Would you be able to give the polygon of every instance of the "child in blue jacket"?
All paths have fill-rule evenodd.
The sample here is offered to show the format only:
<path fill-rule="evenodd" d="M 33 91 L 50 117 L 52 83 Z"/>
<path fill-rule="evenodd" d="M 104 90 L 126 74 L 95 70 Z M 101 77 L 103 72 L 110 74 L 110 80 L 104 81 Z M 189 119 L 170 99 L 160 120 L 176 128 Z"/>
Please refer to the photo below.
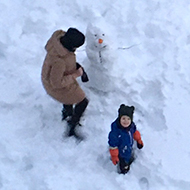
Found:
<path fill-rule="evenodd" d="M 137 146 L 140 150 L 143 146 L 143 142 L 141 138 L 140 132 L 136 129 L 136 125 L 133 121 L 134 106 L 129 107 L 123 104 L 121 104 L 119 109 L 118 112 L 118 117 L 111 125 L 111 130 L 108 138 L 109 150 L 111 157 L 111 159 L 114 165 L 118 164 L 119 172 L 120 173 L 125 174 L 129 171 L 130 167 L 130 165 L 133 161 L 134 160 L 133 153 L 133 144 L 135 139 L 137 142 Z"/>

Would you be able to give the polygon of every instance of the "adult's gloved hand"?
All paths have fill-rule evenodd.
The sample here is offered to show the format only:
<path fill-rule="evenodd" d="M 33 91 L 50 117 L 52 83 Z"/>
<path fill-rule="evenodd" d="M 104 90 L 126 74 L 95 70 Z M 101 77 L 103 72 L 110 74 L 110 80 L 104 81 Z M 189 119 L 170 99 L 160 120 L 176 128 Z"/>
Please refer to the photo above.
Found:
<path fill-rule="evenodd" d="M 82 76 L 81 77 L 82 82 L 88 82 L 89 80 L 88 76 L 83 67 L 77 62 L 76 63 L 76 67 L 77 69 L 82 68 L 83 72 Z"/>
<path fill-rule="evenodd" d="M 119 161 L 119 156 L 118 158 L 119 152 L 118 148 L 114 148 L 116 149 L 111 149 L 109 150 L 111 157 L 111 159 L 114 165 L 116 165 Z"/>
<path fill-rule="evenodd" d="M 83 75 L 81 77 L 82 82 L 88 82 L 89 81 L 87 73 L 84 71 L 84 68 L 83 71 Z"/>

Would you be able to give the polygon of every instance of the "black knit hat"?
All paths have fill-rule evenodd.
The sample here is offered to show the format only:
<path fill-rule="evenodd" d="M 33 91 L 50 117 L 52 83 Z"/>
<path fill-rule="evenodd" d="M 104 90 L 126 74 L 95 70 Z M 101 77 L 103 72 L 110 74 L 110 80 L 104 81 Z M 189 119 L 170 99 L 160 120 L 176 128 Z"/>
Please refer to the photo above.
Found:
<path fill-rule="evenodd" d="M 121 104 L 119 109 L 118 110 L 119 116 L 118 114 L 119 119 L 123 116 L 125 115 L 131 118 L 131 121 L 133 121 L 133 115 L 135 108 L 134 106 L 129 106 L 131 107 L 124 105 L 126 104 Z"/>
<path fill-rule="evenodd" d="M 75 28 L 69 28 L 65 34 L 65 35 L 60 38 L 60 41 L 63 46 L 68 49 L 68 50 L 73 52 L 75 47 L 76 48 L 77 48 L 83 45 L 85 41 L 85 37 L 83 33 L 82 33 L 78 30 Z"/>

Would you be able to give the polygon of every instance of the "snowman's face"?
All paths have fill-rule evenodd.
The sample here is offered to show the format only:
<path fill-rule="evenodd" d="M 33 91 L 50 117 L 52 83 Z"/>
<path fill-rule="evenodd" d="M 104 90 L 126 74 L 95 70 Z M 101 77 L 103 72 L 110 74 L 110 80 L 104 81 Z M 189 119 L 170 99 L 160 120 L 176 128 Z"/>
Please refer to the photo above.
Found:
<path fill-rule="evenodd" d="M 97 48 L 101 49 L 106 47 L 105 40 L 105 34 L 104 33 L 98 34 L 95 33 L 94 36 L 94 44 L 95 48 Z"/>
<path fill-rule="evenodd" d="M 95 50 L 101 50 L 105 48 L 106 48 L 107 44 L 106 43 L 106 37 L 105 33 L 104 33 L 98 29 L 96 28 L 92 28 L 89 30 L 87 30 L 87 34 L 86 35 L 87 39 L 86 40 L 88 48 Z"/>

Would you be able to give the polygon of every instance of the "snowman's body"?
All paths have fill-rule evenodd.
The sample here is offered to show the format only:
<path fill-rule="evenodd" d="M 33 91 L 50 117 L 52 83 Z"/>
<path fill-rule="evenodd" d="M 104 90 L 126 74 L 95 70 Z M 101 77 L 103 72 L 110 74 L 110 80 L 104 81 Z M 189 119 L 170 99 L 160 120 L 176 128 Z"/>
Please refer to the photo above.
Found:
<path fill-rule="evenodd" d="M 108 92 L 112 90 L 114 85 L 112 79 L 113 79 L 112 75 L 113 69 L 112 71 L 112 66 L 114 63 L 114 54 L 110 44 L 111 42 L 108 37 L 107 34 L 102 31 L 97 25 L 95 26 L 91 24 L 87 26 L 86 37 L 86 44 L 87 42 L 86 49 L 86 53 L 89 60 L 88 68 L 87 71 L 89 78 L 89 87 L 90 87 L 99 91 L 106 92 Z"/>

